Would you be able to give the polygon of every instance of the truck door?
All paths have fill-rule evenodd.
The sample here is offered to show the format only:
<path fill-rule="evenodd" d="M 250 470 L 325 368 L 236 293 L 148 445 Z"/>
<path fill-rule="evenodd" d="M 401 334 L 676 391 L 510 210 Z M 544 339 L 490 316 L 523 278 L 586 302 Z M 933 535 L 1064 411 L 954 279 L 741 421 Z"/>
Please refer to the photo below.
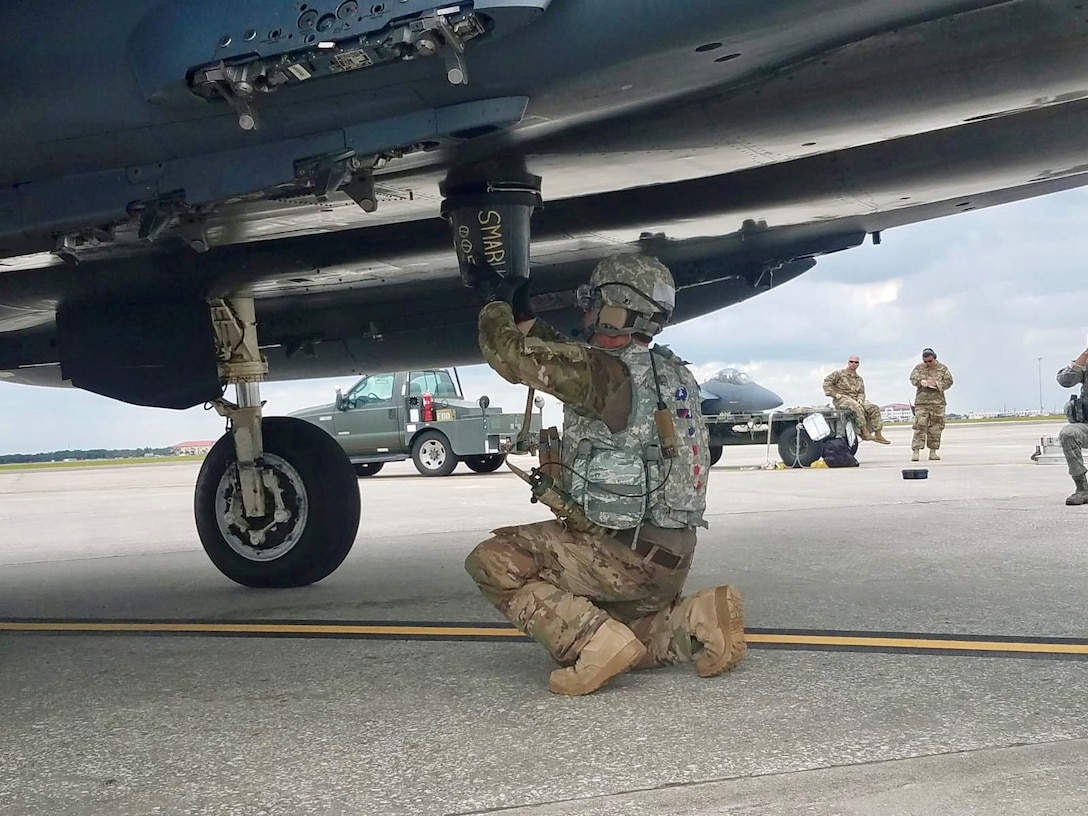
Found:
<path fill-rule="evenodd" d="M 399 394 L 394 396 L 396 373 L 370 374 L 358 382 L 345 397 L 345 410 L 337 412 L 334 421 L 337 439 L 349 455 L 359 455 L 401 451 L 403 400 Z"/>

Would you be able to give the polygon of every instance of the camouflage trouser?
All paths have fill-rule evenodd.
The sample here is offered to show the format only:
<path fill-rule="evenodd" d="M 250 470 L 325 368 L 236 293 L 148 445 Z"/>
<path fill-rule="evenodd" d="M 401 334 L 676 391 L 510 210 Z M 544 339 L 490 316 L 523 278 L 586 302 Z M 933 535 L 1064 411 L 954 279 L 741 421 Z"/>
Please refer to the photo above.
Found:
<path fill-rule="evenodd" d="M 546 647 L 559 665 L 571 665 L 597 629 L 610 617 L 628 625 L 649 651 L 638 667 L 662 666 L 692 659 L 693 641 L 677 622 L 687 619 L 687 601 L 679 598 L 689 567 L 671 570 L 650 562 L 611 537 L 600 538 L 567 530 L 556 520 L 493 530 L 493 537 L 479 544 L 466 559 L 466 569 L 483 593 L 518 629 Z"/>
<path fill-rule="evenodd" d="M 1079 423 L 1065 425 L 1059 433 L 1059 438 L 1067 463 L 1070 475 L 1075 478 L 1088 472 L 1084 462 L 1082 449 L 1088 446 L 1088 425 Z"/>
<path fill-rule="evenodd" d="M 911 445 L 913 450 L 920 450 L 928 445 L 929 449 L 935 451 L 939 449 L 943 430 L 945 426 L 945 408 L 941 406 L 930 406 L 918 405 L 915 409 L 915 420 L 913 426 L 914 432 Z"/>
<path fill-rule="evenodd" d="M 875 433 L 883 429 L 883 421 L 879 406 L 869 402 L 860 402 L 852 398 L 843 396 L 834 399 L 833 403 L 836 408 L 854 413 L 859 429 L 866 428 L 871 432 Z"/>

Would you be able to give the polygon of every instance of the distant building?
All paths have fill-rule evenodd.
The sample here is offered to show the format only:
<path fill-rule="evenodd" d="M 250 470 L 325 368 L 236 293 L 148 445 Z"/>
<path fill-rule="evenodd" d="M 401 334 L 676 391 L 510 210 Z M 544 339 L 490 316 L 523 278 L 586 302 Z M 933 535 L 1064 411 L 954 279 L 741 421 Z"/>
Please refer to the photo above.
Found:
<path fill-rule="evenodd" d="M 169 446 L 175 456 L 202 456 L 207 454 L 215 444 L 215 441 L 203 440 L 205 441 L 186 441 Z"/>
<path fill-rule="evenodd" d="M 909 404 L 897 403 L 885 405 L 880 407 L 882 419 L 885 423 L 902 422 L 908 422 L 913 420 L 913 413 Z"/>

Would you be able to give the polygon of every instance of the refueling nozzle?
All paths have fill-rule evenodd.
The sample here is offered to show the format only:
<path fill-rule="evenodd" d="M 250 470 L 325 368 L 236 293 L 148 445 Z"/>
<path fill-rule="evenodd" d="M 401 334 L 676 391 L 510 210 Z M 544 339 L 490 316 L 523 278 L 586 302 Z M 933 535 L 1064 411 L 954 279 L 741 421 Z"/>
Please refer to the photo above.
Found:
<path fill-rule="evenodd" d="M 450 224 L 462 280 L 469 288 L 483 276 L 478 271 L 488 269 L 505 279 L 529 279 L 530 220 L 534 211 L 541 207 L 540 178 L 522 170 L 513 170 L 491 177 L 480 175 L 478 170 L 472 175 L 451 172 L 439 187 L 443 196 L 441 215 Z"/>

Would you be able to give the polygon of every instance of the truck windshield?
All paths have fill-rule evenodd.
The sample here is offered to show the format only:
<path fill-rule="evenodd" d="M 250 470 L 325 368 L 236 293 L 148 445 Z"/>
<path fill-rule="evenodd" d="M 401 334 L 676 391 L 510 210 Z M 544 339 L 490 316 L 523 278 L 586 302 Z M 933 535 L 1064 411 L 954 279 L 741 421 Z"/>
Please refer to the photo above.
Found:
<path fill-rule="evenodd" d="M 409 381 L 409 396 L 419 396 L 426 392 L 437 398 L 459 398 L 460 396 L 450 374 L 446 371 L 422 371 L 412 372 Z"/>
<path fill-rule="evenodd" d="M 391 373 L 369 375 L 359 381 L 352 389 L 348 396 L 351 401 L 367 402 L 386 401 L 392 401 L 395 374 Z"/>

